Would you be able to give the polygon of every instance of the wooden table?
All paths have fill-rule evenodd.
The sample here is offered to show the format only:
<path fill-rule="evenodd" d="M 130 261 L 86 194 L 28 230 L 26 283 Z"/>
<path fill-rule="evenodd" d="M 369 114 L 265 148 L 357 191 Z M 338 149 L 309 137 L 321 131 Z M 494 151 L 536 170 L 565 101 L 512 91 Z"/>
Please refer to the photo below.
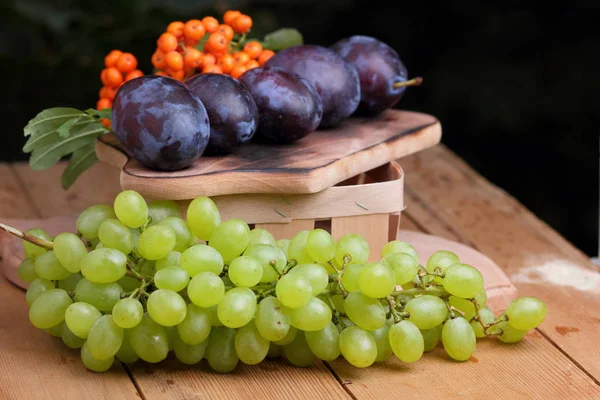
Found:
<path fill-rule="evenodd" d="M 215 399 L 220 398 L 243 399 L 444 399 L 600 399 L 600 345 L 596 342 L 600 324 L 600 274 L 586 256 L 507 194 L 484 179 L 444 146 L 438 146 L 400 160 L 406 174 L 406 208 L 400 227 L 430 233 L 464 243 L 488 255 L 503 268 L 523 295 L 539 296 L 549 305 L 547 320 L 520 344 L 506 345 L 486 340 L 479 342 L 475 356 L 463 363 L 449 361 L 442 348 L 426 355 L 419 362 L 409 365 L 396 360 L 359 370 L 340 360 L 303 369 L 291 367 L 282 360 L 266 362 L 250 367 L 241 364 L 234 373 L 223 375 L 211 372 L 204 366 L 182 368 L 175 360 L 155 365 L 138 363 L 131 367 L 116 364 L 105 374 L 90 373 L 79 362 L 79 352 L 67 349 L 60 340 L 35 329 L 29 324 L 23 292 L 0 277 L 0 399 Z M 68 191 L 60 190 L 60 175 L 64 164 L 43 172 L 34 172 L 24 163 L 0 165 L 0 218 L 37 218 L 78 212 L 97 202 L 110 203 L 118 190 L 118 170 L 99 164 L 92 168 Z"/>

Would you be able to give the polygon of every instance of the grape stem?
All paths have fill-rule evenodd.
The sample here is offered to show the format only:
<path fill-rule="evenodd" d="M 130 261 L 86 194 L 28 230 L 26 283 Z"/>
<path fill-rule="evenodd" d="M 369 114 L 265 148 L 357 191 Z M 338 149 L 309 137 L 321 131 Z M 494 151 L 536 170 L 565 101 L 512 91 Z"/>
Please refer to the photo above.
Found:
<path fill-rule="evenodd" d="M 341 272 L 335 265 L 331 260 L 329 261 L 328 262 L 328 263 L 334 270 L 335 271 L 339 273 L 340 272 Z"/>
<path fill-rule="evenodd" d="M 472 302 L 475 309 L 475 315 L 472 320 L 478 321 L 482 327 L 486 336 L 497 336 L 503 333 L 501 329 L 492 332 L 488 331 L 497 324 L 508 320 L 506 313 L 501 315 L 494 321 L 488 324 L 483 323 L 481 319 L 480 312 L 482 308 L 477 299 L 473 298 L 469 300 Z"/>
<path fill-rule="evenodd" d="M 423 81 L 423 77 L 417 77 L 411 80 L 403 81 L 394 82 L 393 87 L 396 88 L 411 86 L 417 86 L 421 85 Z"/>
<path fill-rule="evenodd" d="M 437 288 L 430 288 L 424 289 L 416 288 L 414 289 L 402 290 L 398 291 L 394 291 L 390 294 L 393 296 L 398 295 L 418 295 L 425 294 L 436 295 L 439 297 L 444 297 L 450 295 L 446 290 Z"/>
<path fill-rule="evenodd" d="M 325 297 L 327 301 L 333 312 L 332 321 L 335 325 L 339 324 L 340 322 L 340 313 L 335 306 L 330 294 L 327 294 L 323 297 Z"/>
<path fill-rule="evenodd" d="M 40 247 L 41 247 L 47 250 L 53 250 L 53 243 L 44 239 L 39 238 L 26 232 L 24 232 L 18 229 L 2 223 L 0 223 L 0 229 L 1 229 L 10 234 L 20 238 Z"/>
<path fill-rule="evenodd" d="M 126 266 L 127 268 L 126 276 L 134 277 L 135 278 L 140 281 L 144 281 L 146 279 L 152 280 L 152 277 L 151 277 L 141 274 L 134 269 L 132 264 L 128 261 Z"/>
<path fill-rule="evenodd" d="M 286 265 L 286 266 L 282 272 L 281 275 L 285 275 L 286 274 L 293 268 L 298 265 L 298 262 L 294 259 L 290 260 Z"/>
<path fill-rule="evenodd" d="M 402 314 L 396 310 L 396 306 L 397 306 L 396 302 L 393 296 L 392 297 L 391 295 L 386 297 L 389 306 L 390 312 L 394 319 L 394 324 L 399 322 L 404 318 L 400 315 Z"/>

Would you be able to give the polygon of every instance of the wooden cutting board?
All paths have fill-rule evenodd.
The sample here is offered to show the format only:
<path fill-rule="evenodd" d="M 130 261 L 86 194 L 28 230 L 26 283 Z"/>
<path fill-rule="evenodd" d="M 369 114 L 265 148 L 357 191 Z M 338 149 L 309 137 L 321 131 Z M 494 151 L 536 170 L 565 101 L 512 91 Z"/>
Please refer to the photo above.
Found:
<path fill-rule="evenodd" d="M 297 194 L 316 193 L 369 170 L 439 143 L 441 136 L 441 125 L 435 117 L 427 114 L 396 110 L 387 110 L 379 116 L 370 118 L 349 118 L 335 129 L 319 130 L 292 144 L 274 145 L 255 143 L 247 144 L 231 155 L 218 157 L 202 157 L 191 167 L 181 171 L 163 172 L 149 170 L 127 156 L 120 147 L 114 136 L 105 135 L 97 142 L 96 151 L 100 160 L 121 169 L 120 180 L 122 189 L 132 189 L 149 198 L 179 200 L 190 199 L 200 195 L 211 196 L 250 193 L 293 193 Z"/>

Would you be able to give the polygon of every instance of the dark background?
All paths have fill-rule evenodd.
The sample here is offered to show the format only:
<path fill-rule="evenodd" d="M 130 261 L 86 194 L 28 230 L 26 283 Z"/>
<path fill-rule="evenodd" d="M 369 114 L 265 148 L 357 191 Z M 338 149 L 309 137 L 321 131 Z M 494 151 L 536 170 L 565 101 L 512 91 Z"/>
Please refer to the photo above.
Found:
<path fill-rule="evenodd" d="M 407 1 L 381 0 L 287 1 L 111 0 L 99 1 L 58 0 L 5 0 L 0 6 L 0 64 L 4 129 L 0 143 L 0 161 L 24 160 L 22 127 L 42 109 L 59 105 L 83 108 L 94 107 L 101 84 L 99 80 L 104 55 L 114 48 L 134 53 L 140 61 L 142 71 L 149 73 L 156 39 L 169 22 L 212 15 L 220 19 L 224 10 L 234 8 L 251 15 L 256 23 L 251 36 L 257 37 L 281 27 L 293 26 L 303 33 L 305 42 L 327 46 L 344 37 L 356 34 L 371 35 L 387 43 L 397 50 L 412 76 L 421 75 L 426 79 L 422 87 L 410 90 L 398 107 L 433 114 L 441 120 L 444 133 L 443 142 L 490 180 L 510 193 L 589 255 L 596 255 L 598 228 L 598 166 L 600 39 L 598 1 L 576 1 L 551 3 L 544 1 Z"/>

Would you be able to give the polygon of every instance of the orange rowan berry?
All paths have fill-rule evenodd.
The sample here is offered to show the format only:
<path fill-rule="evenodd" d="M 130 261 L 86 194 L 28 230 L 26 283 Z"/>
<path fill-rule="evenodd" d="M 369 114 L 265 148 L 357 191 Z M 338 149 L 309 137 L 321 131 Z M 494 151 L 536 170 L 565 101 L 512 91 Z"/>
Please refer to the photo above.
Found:
<path fill-rule="evenodd" d="M 182 70 L 178 70 L 176 71 L 170 71 L 169 74 L 170 77 L 179 81 L 182 81 L 185 76 L 185 72 Z"/>
<path fill-rule="evenodd" d="M 263 50 L 263 48 L 260 42 L 255 41 L 251 41 L 247 43 L 243 46 L 243 51 L 249 55 L 251 59 L 256 59 L 260 55 Z"/>
<path fill-rule="evenodd" d="M 200 41 L 188 38 L 185 38 L 185 46 L 188 47 L 195 47 L 199 42 Z"/>
<path fill-rule="evenodd" d="M 213 17 L 207 16 L 202 19 L 202 22 L 205 28 L 207 33 L 213 33 L 217 31 L 219 27 L 219 23 L 217 19 Z"/>
<path fill-rule="evenodd" d="M 106 127 L 104 128 L 110 129 L 111 127 L 111 120 L 110 120 L 106 118 L 102 118 L 101 121 L 102 125 Z"/>
<path fill-rule="evenodd" d="M 242 15 L 240 11 L 236 10 L 229 10 L 224 13 L 223 20 L 225 24 L 230 25 L 233 20 L 234 19 L 239 16 Z"/>
<path fill-rule="evenodd" d="M 246 52 L 242 51 L 238 51 L 238 52 L 233 53 L 234 58 L 237 64 L 244 64 L 250 61 L 250 57 Z"/>
<path fill-rule="evenodd" d="M 180 21 L 174 21 L 169 24 L 166 30 L 168 32 L 179 38 L 183 37 L 184 33 L 184 23 Z"/>
<path fill-rule="evenodd" d="M 184 26 L 184 34 L 186 38 L 192 39 L 198 41 L 202 39 L 206 32 L 206 29 L 203 23 L 199 20 L 194 19 L 186 22 Z"/>
<path fill-rule="evenodd" d="M 125 82 L 140 77 L 144 75 L 142 71 L 138 69 L 135 70 L 130 72 L 126 74 L 125 78 Z"/>
<path fill-rule="evenodd" d="M 211 65 L 207 65 L 202 69 L 202 73 L 208 73 L 221 74 L 224 72 L 223 71 L 220 66 L 219 66 L 215 64 L 209 64 Z"/>
<path fill-rule="evenodd" d="M 118 88 L 123 82 L 123 75 L 116 67 L 111 67 L 104 70 L 102 74 L 101 74 L 102 83 L 106 86 L 114 88 Z M 102 77 L 103 73 L 104 77 Z"/>
<path fill-rule="evenodd" d="M 97 105 L 97 110 L 100 110 L 113 107 L 112 106 L 112 101 L 106 98 L 101 98 L 103 99 L 98 100 Z"/>
<path fill-rule="evenodd" d="M 207 53 L 203 54 L 202 63 L 203 66 L 216 64 L 216 58 L 213 54 Z"/>
<path fill-rule="evenodd" d="M 174 71 L 184 70 L 183 69 L 184 62 L 183 60 L 183 56 L 179 53 L 175 51 L 171 51 L 165 55 L 165 61 L 168 68 Z"/>
<path fill-rule="evenodd" d="M 103 87 L 102 87 L 99 93 L 99 98 L 106 98 L 112 101 L 114 99 L 116 92 L 116 88 L 108 87 L 109 86 L 105 86 Z"/>
<path fill-rule="evenodd" d="M 250 16 L 244 15 L 242 14 L 234 19 L 231 24 L 232 27 L 235 32 L 241 34 L 247 33 L 251 29 L 253 21 L 252 20 Z"/>
<path fill-rule="evenodd" d="M 275 52 L 271 50 L 263 50 L 259 56 L 258 59 L 258 61 L 260 65 L 264 65 L 271 57 L 275 55 Z"/>
<path fill-rule="evenodd" d="M 230 76 L 236 79 L 249 69 L 245 66 L 241 64 L 236 64 L 231 71 Z"/>
<path fill-rule="evenodd" d="M 232 40 L 234 35 L 234 31 L 231 26 L 230 26 L 226 24 L 221 24 L 218 29 L 217 32 L 222 33 L 228 41 L 231 41 Z"/>
<path fill-rule="evenodd" d="M 137 60 L 133 54 L 129 53 L 124 53 L 119 56 L 116 62 L 116 68 L 123 73 L 127 73 L 132 71 L 136 69 L 138 64 Z"/>
<path fill-rule="evenodd" d="M 156 69 L 162 69 L 166 68 L 165 54 L 161 51 L 157 49 L 153 55 L 151 60 L 153 65 Z"/>
<path fill-rule="evenodd" d="M 192 47 L 193 48 L 188 48 L 184 54 L 184 66 L 191 69 L 200 67 L 200 65 L 202 61 L 202 53 L 198 50 Z"/>
<path fill-rule="evenodd" d="M 214 54 L 222 54 L 226 52 L 229 46 L 229 42 L 223 34 L 218 32 L 215 32 L 210 35 L 205 45 L 205 49 L 210 52 Z"/>
<path fill-rule="evenodd" d="M 167 72 L 161 71 L 157 71 L 155 74 L 155 75 L 164 76 L 168 77 L 170 75 L 166 73 Z"/>
<path fill-rule="evenodd" d="M 217 62 L 217 65 L 219 65 L 225 74 L 229 74 L 235 64 L 235 60 L 232 54 L 225 54 L 221 56 L 220 56 Z"/>
<path fill-rule="evenodd" d="M 112 50 L 105 58 L 104 60 L 106 68 L 114 67 L 118 58 L 119 58 L 122 53 L 120 50 Z"/>
<path fill-rule="evenodd" d="M 249 61 L 244 64 L 244 65 L 248 70 L 251 69 L 259 67 L 261 65 L 255 60 L 249 60 Z"/>
<path fill-rule="evenodd" d="M 174 34 L 167 32 L 161 34 L 157 41 L 157 45 L 158 49 L 164 53 L 167 53 L 171 51 L 176 51 L 178 44 L 178 39 Z"/>

